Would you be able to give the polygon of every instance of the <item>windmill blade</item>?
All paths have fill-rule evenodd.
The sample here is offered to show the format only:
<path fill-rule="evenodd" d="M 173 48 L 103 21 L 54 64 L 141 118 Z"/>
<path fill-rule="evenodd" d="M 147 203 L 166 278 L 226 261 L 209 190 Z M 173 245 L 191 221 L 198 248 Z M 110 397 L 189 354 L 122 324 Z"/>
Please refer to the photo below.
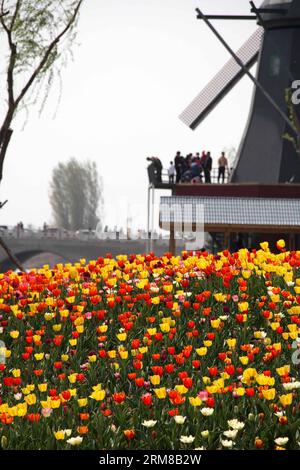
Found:
<path fill-rule="evenodd" d="M 245 72 L 232 57 L 225 65 L 192 102 L 182 113 L 179 117 L 181 121 L 194 130 L 213 109 L 243 77 Z M 258 59 L 261 43 L 263 37 L 264 29 L 260 26 L 250 37 L 238 51 L 237 55 L 248 69 L 252 67 Z"/>

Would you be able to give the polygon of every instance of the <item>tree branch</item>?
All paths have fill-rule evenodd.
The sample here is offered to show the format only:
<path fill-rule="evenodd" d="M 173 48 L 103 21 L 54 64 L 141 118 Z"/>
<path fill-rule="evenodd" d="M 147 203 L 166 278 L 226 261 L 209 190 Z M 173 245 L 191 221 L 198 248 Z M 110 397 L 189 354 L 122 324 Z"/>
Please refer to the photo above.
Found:
<path fill-rule="evenodd" d="M 10 28 L 11 32 L 13 30 L 15 22 L 19 12 L 22 2 L 22 0 L 17 0 L 17 2 L 13 16 L 11 21 Z"/>
<path fill-rule="evenodd" d="M 32 74 L 25 86 L 24 86 L 15 102 L 16 108 L 24 97 L 27 92 L 30 88 L 34 81 L 42 70 L 50 56 L 52 51 L 59 42 L 63 36 L 67 33 L 76 19 L 79 12 L 80 7 L 83 1 L 84 0 L 79 0 L 79 1 L 70 20 L 69 21 L 66 26 L 50 44 L 47 49 L 41 61 Z"/>
<path fill-rule="evenodd" d="M 21 0 L 18 0 L 16 6 L 11 23 L 11 27 L 8 27 L 3 18 L 4 17 L 0 17 L 0 21 L 7 35 L 8 42 L 10 50 L 10 56 L 9 63 L 7 71 L 7 80 L 8 100 L 9 108 L 14 107 L 15 102 L 14 99 L 14 70 L 16 59 L 17 53 L 17 49 L 16 45 L 13 41 L 12 34 L 12 28 L 14 24 L 21 4 Z M 1 10 L 3 11 L 4 4 L 4 0 L 2 0 L 1 5 Z"/>
<path fill-rule="evenodd" d="M 4 12 L 4 0 L 1 0 L 1 7 L 0 20 L 3 27 L 6 32 L 8 31 L 8 28 L 3 18 L 8 14 L 8 12 Z"/>

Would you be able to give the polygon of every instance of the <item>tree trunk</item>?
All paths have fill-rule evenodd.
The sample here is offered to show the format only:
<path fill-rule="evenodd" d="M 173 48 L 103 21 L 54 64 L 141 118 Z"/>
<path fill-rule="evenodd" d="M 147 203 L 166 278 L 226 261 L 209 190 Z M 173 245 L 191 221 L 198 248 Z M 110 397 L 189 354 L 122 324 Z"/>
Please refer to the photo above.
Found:
<path fill-rule="evenodd" d="M 10 127 L 12 121 L 14 110 L 10 109 L 8 112 L 6 117 L 0 130 L 0 185 L 2 180 L 3 172 L 3 167 L 6 154 L 7 150 L 13 131 Z M 7 254 L 9 258 L 15 266 L 17 266 L 20 271 L 25 271 L 21 264 L 18 260 L 13 254 L 7 245 L 0 236 L 0 245 Z"/>
<path fill-rule="evenodd" d="M 0 129 L 0 185 L 2 180 L 3 174 L 3 167 L 6 154 L 9 143 L 10 142 L 13 131 L 10 126 L 12 122 L 15 110 L 15 106 L 10 106 L 7 112 L 6 116 Z"/>
<path fill-rule="evenodd" d="M 1 183 L 3 175 L 3 166 L 5 157 L 7 150 L 13 131 L 13 130 L 9 128 L 6 131 L 4 134 L 3 139 L 0 138 L 0 183 Z"/>
<path fill-rule="evenodd" d="M 2 247 L 7 254 L 8 256 L 15 266 L 17 266 L 20 271 L 25 271 L 23 267 L 16 257 L 14 255 L 1 237 L 0 238 L 0 246 L 2 246 Z"/>

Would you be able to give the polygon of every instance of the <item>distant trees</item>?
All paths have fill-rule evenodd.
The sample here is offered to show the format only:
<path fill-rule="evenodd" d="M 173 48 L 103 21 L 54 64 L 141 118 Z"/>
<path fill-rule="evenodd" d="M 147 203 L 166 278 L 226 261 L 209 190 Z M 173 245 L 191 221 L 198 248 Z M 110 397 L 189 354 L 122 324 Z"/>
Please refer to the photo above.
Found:
<path fill-rule="evenodd" d="M 57 167 L 53 170 L 50 186 L 50 201 L 53 213 L 55 224 L 59 227 L 69 230 L 88 229 L 96 229 L 97 224 L 101 218 L 103 200 L 102 193 L 102 181 L 98 173 L 96 163 L 91 161 L 79 162 L 75 158 L 71 158 L 67 163 L 59 163 Z"/>

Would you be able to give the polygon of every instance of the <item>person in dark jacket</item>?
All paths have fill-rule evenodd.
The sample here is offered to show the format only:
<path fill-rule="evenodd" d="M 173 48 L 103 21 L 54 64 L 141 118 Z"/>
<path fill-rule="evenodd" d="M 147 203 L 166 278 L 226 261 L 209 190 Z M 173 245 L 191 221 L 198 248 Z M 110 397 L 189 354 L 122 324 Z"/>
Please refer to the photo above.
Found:
<path fill-rule="evenodd" d="M 147 161 L 151 161 L 154 168 L 155 173 L 155 177 L 156 183 L 161 183 L 162 181 L 162 171 L 163 167 L 161 161 L 158 157 L 149 157 L 148 156 Z"/>
<path fill-rule="evenodd" d="M 203 159 L 202 164 L 203 170 L 204 168 L 205 183 L 211 183 L 211 177 L 212 163 L 212 159 L 210 151 L 209 153 L 208 151 Z"/>
<path fill-rule="evenodd" d="M 181 153 L 179 150 L 176 154 L 174 161 L 175 165 L 176 175 L 176 183 L 178 183 L 181 181 L 181 177 L 183 173 L 182 165 L 182 161 L 183 157 L 182 158 Z"/>

